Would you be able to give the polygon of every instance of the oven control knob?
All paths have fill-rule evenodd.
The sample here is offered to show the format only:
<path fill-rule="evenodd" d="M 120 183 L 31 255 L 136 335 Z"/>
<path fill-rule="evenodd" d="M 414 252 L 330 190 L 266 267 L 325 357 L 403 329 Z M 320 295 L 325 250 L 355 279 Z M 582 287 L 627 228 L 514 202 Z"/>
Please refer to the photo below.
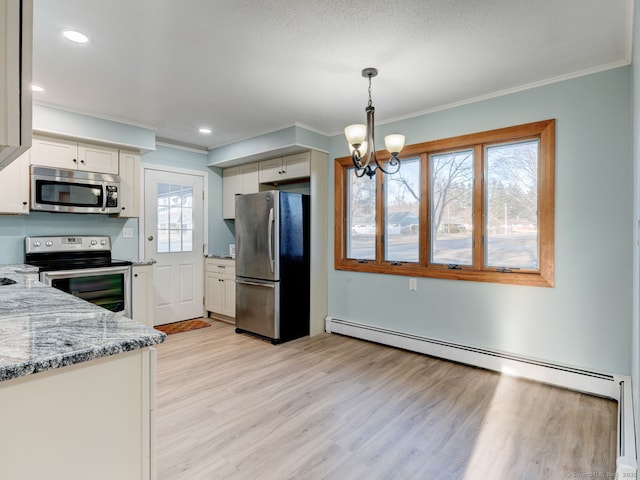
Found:
<path fill-rule="evenodd" d="M 41 246 L 41 242 L 39 241 L 34 241 L 33 244 L 34 247 L 39 247 Z"/>
<path fill-rule="evenodd" d="M 53 242 L 52 241 L 48 241 L 44 244 L 48 247 L 49 247 L 53 246 Z"/>
<path fill-rule="evenodd" d="M 107 241 L 106 243 L 106 239 L 105 241 L 104 239 L 100 241 L 100 243 L 102 246 L 106 245 Z"/>
<path fill-rule="evenodd" d="M 96 240 L 92 240 L 91 239 L 90 244 L 93 246 L 97 245 L 97 241 Z"/>

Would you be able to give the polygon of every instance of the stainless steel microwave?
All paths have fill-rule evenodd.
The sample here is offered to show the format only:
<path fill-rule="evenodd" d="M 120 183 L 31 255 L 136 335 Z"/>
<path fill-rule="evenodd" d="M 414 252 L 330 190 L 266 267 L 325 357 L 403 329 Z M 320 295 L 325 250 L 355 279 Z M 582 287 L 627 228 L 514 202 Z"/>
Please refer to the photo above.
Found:
<path fill-rule="evenodd" d="M 76 170 L 57 169 L 31 165 L 31 210 L 38 211 L 111 214 L 120 212 L 119 199 L 120 179 L 118 175 L 96 173 Z"/>

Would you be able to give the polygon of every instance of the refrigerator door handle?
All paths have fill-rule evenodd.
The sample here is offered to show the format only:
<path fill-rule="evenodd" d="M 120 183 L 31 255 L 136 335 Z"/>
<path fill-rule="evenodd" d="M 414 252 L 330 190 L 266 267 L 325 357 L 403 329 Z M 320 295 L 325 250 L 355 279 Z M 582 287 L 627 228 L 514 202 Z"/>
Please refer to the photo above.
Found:
<path fill-rule="evenodd" d="M 262 283 L 254 282 L 243 280 L 236 279 L 236 283 L 239 284 L 249 285 L 262 287 L 271 288 L 275 288 L 275 285 L 271 283 Z"/>
<path fill-rule="evenodd" d="M 274 271 L 274 265 L 275 259 L 274 261 L 273 242 L 273 234 L 274 214 L 274 210 L 275 209 L 271 208 L 269 213 L 268 226 L 268 240 L 269 260 L 270 270 L 272 274 Z"/>

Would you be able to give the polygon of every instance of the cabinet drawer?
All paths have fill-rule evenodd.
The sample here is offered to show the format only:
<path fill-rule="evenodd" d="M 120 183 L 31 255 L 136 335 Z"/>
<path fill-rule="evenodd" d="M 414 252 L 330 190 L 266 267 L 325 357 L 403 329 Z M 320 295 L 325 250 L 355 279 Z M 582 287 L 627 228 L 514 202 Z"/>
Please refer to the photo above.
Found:
<path fill-rule="evenodd" d="M 211 273 L 216 273 L 227 276 L 228 275 L 235 277 L 235 263 L 233 260 L 219 259 L 214 258 L 206 260 L 206 272 Z"/>

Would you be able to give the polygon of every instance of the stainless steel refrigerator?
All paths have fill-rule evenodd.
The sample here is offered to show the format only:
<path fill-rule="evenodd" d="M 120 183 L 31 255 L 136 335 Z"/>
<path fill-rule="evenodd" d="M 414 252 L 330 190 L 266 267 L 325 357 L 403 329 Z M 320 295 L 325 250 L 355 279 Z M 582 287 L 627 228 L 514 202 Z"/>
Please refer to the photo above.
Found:
<path fill-rule="evenodd" d="M 274 344 L 309 335 L 310 263 L 309 251 L 310 241 L 309 199 L 307 195 L 272 190 L 253 194 L 240 195 L 235 198 L 236 212 L 235 218 L 236 248 L 236 332 L 255 334 L 270 340 Z"/>

